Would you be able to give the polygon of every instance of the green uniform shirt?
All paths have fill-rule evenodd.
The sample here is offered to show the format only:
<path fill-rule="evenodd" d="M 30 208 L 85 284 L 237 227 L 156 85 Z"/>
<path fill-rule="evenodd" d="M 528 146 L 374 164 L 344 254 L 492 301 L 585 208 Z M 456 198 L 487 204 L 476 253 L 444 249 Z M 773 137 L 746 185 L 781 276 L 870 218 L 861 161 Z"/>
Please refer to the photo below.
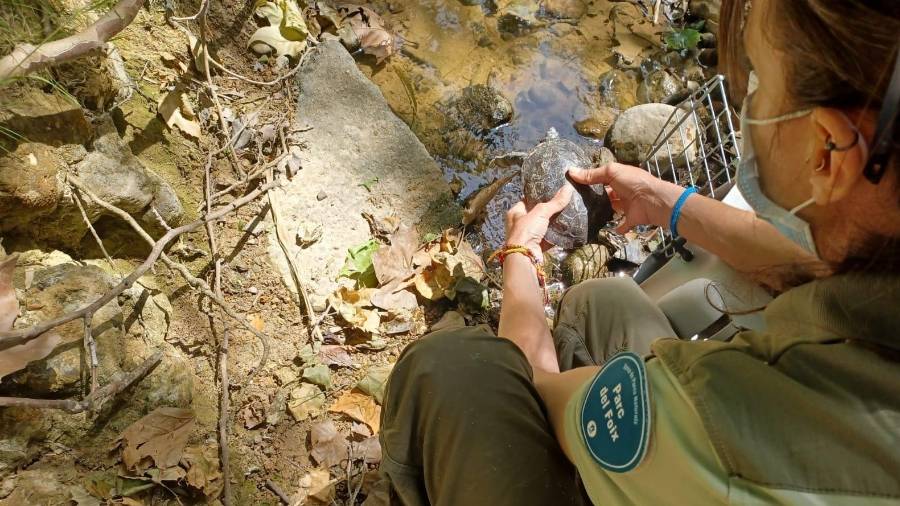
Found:
<path fill-rule="evenodd" d="M 894 348 L 884 348 L 885 342 L 897 347 L 900 293 L 898 281 L 842 278 L 811 283 L 780 296 L 765 312 L 770 330 L 766 333 L 740 333 L 731 343 L 658 341 L 654 346 L 655 356 L 645 362 L 652 424 L 646 455 L 635 469 L 624 473 L 608 472 L 593 459 L 582 432 L 581 412 L 590 382 L 586 383 L 567 405 L 565 433 L 570 453 L 594 504 L 685 505 L 703 504 L 896 505 L 900 497 L 894 495 L 890 476 L 900 463 L 900 410 L 889 392 L 898 386 L 900 368 Z M 829 329 L 845 330 L 853 320 L 863 346 L 836 337 Z M 831 479 L 821 469 L 827 469 L 857 489 L 848 493 L 846 484 L 835 483 L 835 491 L 820 484 Z M 859 433 L 831 430 L 857 415 Z M 804 449 L 797 453 L 767 449 L 772 443 Z M 824 356 L 847 357 L 845 365 L 816 359 Z M 858 466 L 847 464 L 860 456 L 872 458 Z M 870 464 L 882 474 L 859 471 Z M 858 386 L 861 403 L 856 405 L 854 386 Z M 772 383 L 755 379 L 771 377 Z M 789 426 L 791 433 L 777 432 Z M 696 410 L 699 401 L 705 411 Z M 723 455 L 731 461 L 723 465 Z"/>

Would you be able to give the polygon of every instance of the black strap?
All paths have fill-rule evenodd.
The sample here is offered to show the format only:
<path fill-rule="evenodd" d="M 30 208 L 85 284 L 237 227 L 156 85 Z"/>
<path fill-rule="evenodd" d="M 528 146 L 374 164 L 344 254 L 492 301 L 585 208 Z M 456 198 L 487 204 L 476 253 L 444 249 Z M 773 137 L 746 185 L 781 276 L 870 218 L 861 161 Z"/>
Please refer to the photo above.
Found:
<path fill-rule="evenodd" d="M 900 102 L 900 53 L 896 57 L 893 73 L 884 98 L 878 120 L 873 150 L 864 172 L 867 179 L 874 184 L 878 183 L 885 172 L 892 153 L 894 130 Z"/>

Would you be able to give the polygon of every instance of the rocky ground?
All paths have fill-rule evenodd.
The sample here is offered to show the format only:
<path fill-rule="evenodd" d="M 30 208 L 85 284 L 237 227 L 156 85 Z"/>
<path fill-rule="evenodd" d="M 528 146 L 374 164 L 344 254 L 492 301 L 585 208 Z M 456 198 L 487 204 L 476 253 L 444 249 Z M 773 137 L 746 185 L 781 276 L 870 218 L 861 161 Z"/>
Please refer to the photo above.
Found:
<path fill-rule="evenodd" d="M 118 293 L 88 318 L 77 318 L 16 346 L 0 344 L 0 395 L 33 401 L 2 401 L 0 409 L 0 504 L 160 504 L 220 502 L 226 480 L 232 504 L 279 504 L 276 488 L 291 504 L 382 504 L 385 496 L 376 479 L 380 403 L 384 381 L 403 347 L 430 329 L 495 319 L 498 289 L 482 260 L 497 239 L 503 210 L 520 196 L 521 184 L 514 178 L 484 190 L 511 168 L 493 159 L 511 152 L 531 150 L 551 125 L 596 157 L 638 164 L 675 95 L 697 86 L 710 71 L 696 63 L 709 42 L 684 43 L 688 22 L 717 19 L 716 2 L 689 2 L 694 17 L 685 18 L 682 2 L 662 2 L 659 25 L 651 23 L 653 5 L 595 0 L 512 1 L 471 5 L 457 0 L 371 3 L 369 11 L 314 2 L 301 12 L 311 39 L 273 35 L 268 25 L 299 26 L 291 12 L 231 0 L 209 2 L 206 31 L 188 17 L 207 2 L 149 3 L 114 41 L 115 51 L 66 63 L 33 78 L 0 83 L 0 339 L 78 310 L 107 293 Z M 1 17 L 23 28 L 0 36 L 2 54 L 24 39 L 37 42 L 56 27 L 65 35 L 86 26 L 108 7 L 72 0 L 23 10 L 18 4 L 0 6 Z M 567 255 L 554 276 L 568 283 L 611 274 L 611 258 L 636 264 L 647 247 L 615 236 Z M 153 253 L 148 243 L 236 202 L 240 207 L 174 238 L 154 265 L 119 293 L 115 288 Z M 149 363 L 149 373 L 107 398 L 98 395 Z M 85 410 L 46 409 L 47 402 L 88 400 L 103 398 Z M 211 55 L 228 70 L 207 64 L 195 39 L 205 33 Z M 219 436 L 227 430 L 227 473 Z M 223 405 L 223 363 L 230 385 Z M 708 38 L 709 25 L 695 34 Z"/>

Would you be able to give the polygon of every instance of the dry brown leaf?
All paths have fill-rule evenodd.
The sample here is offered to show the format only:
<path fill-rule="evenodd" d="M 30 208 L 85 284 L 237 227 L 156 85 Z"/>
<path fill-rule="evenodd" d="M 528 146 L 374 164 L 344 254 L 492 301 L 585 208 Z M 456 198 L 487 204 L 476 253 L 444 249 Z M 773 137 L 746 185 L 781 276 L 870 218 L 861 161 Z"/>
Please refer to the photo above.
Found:
<path fill-rule="evenodd" d="M 187 468 L 186 479 L 187 483 L 192 487 L 199 490 L 206 496 L 212 498 L 217 497 L 223 485 L 222 474 L 220 470 L 220 464 L 216 449 L 211 447 L 207 447 L 203 449 L 197 448 L 187 448 L 184 452 L 182 459 L 182 464 Z"/>
<path fill-rule="evenodd" d="M 415 228 L 402 224 L 391 237 L 389 246 L 383 246 L 376 251 L 372 258 L 377 279 L 381 285 L 386 285 L 395 280 L 404 280 L 413 274 L 412 258 L 418 247 L 418 234 Z"/>
<path fill-rule="evenodd" d="M 332 420 L 327 419 L 312 426 L 310 432 L 312 447 L 310 454 L 317 464 L 327 467 L 341 464 L 341 462 L 349 458 L 349 443 L 344 435 L 340 434 Z"/>
<path fill-rule="evenodd" d="M 184 90 L 177 88 L 164 96 L 158 104 L 158 113 L 163 119 L 165 123 L 169 128 L 176 127 L 184 133 L 196 139 L 199 139 L 201 132 L 200 124 L 196 121 L 196 117 L 191 106 L 185 97 Z"/>
<path fill-rule="evenodd" d="M 14 254 L 6 257 L 0 261 L 0 331 L 7 331 L 11 329 L 18 315 L 18 303 L 13 282 L 14 274 L 18 255 Z"/>
<path fill-rule="evenodd" d="M 195 424 L 195 418 L 192 410 L 170 407 L 160 407 L 126 428 L 120 437 L 123 448 L 123 462 L 128 470 L 140 474 L 148 467 L 146 459 L 150 459 L 157 468 L 164 469 L 177 466 L 182 457 L 182 453 Z"/>
<path fill-rule="evenodd" d="M 515 171 L 503 177 L 502 177 L 483 187 L 476 192 L 473 197 L 469 199 L 463 211 L 462 224 L 467 225 L 477 220 L 483 215 L 487 205 L 499 192 L 508 182 L 518 175 L 519 171 Z"/>
<path fill-rule="evenodd" d="M 415 310 L 418 306 L 418 302 L 415 294 L 405 289 L 395 291 L 388 289 L 381 289 L 372 296 L 372 304 L 379 308 L 390 311 L 410 311 Z"/>
<path fill-rule="evenodd" d="M 383 20 L 377 13 L 368 7 L 347 4 L 340 7 L 340 11 L 343 15 L 342 23 L 343 27 L 349 26 L 361 49 L 366 53 L 375 56 L 378 63 L 390 56 L 396 51 L 399 45 L 399 40 L 391 31 L 386 28 Z"/>
<path fill-rule="evenodd" d="M 344 367 L 351 367 L 354 365 L 351 357 L 345 347 L 338 345 L 322 345 L 318 354 L 320 362 L 326 365 Z"/>
<path fill-rule="evenodd" d="M 314 469 L 304 475 L 300 480 L 298 490 L 291 499 L 291 506 L 302 506 L 312 504 L 331 504 L 334 497 L 335 488 L 331 480 L 329 471 L 326 469 Z"/>
<path fill-rule="evenodd" d="M 414 279 L 414 284 L 419 294 L 428 299 L 433 301 L 443 298 L 447 289 L 452 285 L 453 277 L 446 265 L 437 263 L 417 274 Z"/>
<path fill-rule="evenodd" d="M 344 320 L 353 326 L 361 330 L 371 333 L 377 333 L 380 325 L 380 317 L 377 311 L 373 309 L 367 309 L 371 304 L 371 297 L 376 291 L 375 289 L 367 288 L 355 290 L 344 287 L 340 287 L 329 299 L 332 306 L 337 310 Z"/>
<path fill-rule="evenodd" d="M 59 345 L 62 339 L 58 333 L 50 331 L 22 344 L 8 348 L 0 352 L 0 378 L 24 368 L 31 362 L 45 358 Z M 12 254 L 0 261 L 0 331 L 7 331 L 11 329 L 18 315 L 18 304 L 13 279 L 18 255 Z"/>
<path fill-rule="evenodd" d="M 263 332 L 265 328 L 265 322 L 259 314 L 254 314 L 250 319 L 251 324 L 258 332 Z"/>
<path fill-rule="evenodd" d="M 342 413 L 357 421 L 367 424 L 372 430 L 375 435 L 380 431 L 380 416 L 381 408 L 377 404 L 373 398 L 361 393 L 352 391 L 349 391 L 340 396 L 334 404 L 329 409 L 330 412 Z"/>
<path fill-rule="evenodd" d="M 381 462 L 382 458 L 382 449 L 377 435 L 373 435 L 358 443 L 352 443 L 353 453 L 354 458 L 361 459 L 368 464 L 377 464 Z"/>

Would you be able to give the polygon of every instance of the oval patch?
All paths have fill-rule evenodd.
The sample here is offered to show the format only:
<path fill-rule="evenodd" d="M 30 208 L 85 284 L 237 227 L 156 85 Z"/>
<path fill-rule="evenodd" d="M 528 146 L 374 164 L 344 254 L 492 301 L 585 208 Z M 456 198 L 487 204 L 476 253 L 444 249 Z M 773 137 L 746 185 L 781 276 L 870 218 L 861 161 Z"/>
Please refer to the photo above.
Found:
<path fill-rule="evenodd" d="M 624 352 L 616 355 L 606 362 L 589 387 L 582 406 L 580 423 L 584 440 L 593 458 L 605 469 L 612 472 L 627 472 L 639 465 L 646 454 L 650 431 L 650 412 L 648 387 L 644 362 L 640 356 L 630 352 Z"/>

